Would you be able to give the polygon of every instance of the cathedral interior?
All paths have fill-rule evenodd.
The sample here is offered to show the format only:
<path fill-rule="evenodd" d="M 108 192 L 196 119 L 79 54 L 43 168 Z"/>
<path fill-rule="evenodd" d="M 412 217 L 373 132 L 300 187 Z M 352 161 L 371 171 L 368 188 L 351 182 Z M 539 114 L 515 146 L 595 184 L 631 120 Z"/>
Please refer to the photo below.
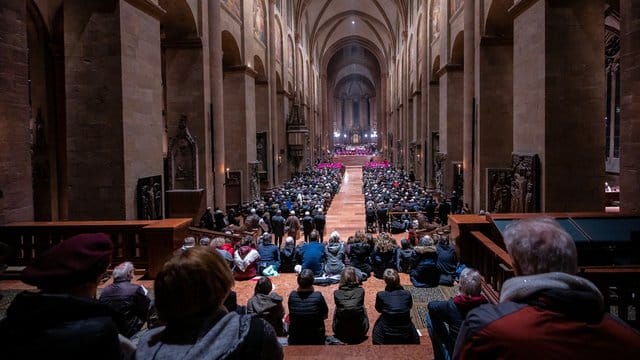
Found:
<path fill-rule="evenodd" d="M 639 86 L 640 14 L 637 2 L 630 0 L 558 1 L 515 0 L 364 0 L 360 1 L 278 0 L 5 0 L 0 9 L 0 224 L 21 221 L 95 220 L 131 220 L 140 218 L 141 198 L 147 198 L 153 219 L 201 212 L 209 205 L 223 209 L 251 200 L 259 192 L 283 183 L 294 174 L 348 145 L 370 145 L 395 166 L 413 173 L 420 184 L 448 196 L 455 190 L 472 211 L 513 212 L 602 211 L 612 203 L 620 212 L 637 214 L 640 207 Z"/>

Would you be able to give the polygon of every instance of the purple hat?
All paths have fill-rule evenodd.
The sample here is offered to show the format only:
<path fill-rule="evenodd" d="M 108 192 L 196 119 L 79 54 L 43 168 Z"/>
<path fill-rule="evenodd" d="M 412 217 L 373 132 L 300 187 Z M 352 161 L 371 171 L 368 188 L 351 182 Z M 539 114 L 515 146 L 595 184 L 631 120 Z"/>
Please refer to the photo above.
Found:
<path fill-rule="evenodd" d="M 67 239 L 44 252 L 29 266 L 23 271 L 21 277 L 23 282 L 36 286 L 41 289 L 58 289 L 83 283 L 87 281 L 94 281 L 105 272 L 111 261 L 113 246 L 109 235 L 102 233 L 80 234 Z"/>

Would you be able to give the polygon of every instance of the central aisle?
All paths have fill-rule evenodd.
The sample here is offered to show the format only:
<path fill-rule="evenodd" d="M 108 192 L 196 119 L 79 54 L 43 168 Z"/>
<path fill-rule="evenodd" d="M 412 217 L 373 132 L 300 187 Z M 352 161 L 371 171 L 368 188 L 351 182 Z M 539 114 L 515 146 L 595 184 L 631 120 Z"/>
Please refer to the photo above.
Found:
<path fill-rule="evenodd" d="M 362 193 L 363 177 L 361 166 L 347 166 L 339 192 L 336 194 L 326 215 L 326 220 L 325 241 L 327 241 L 330 234 L 335 230 L 340 233 L 342 240 L 346 241 L 347 237 L 353 235 L 356 231 L 365 229 L 365 220 L 364 197 Z"/>

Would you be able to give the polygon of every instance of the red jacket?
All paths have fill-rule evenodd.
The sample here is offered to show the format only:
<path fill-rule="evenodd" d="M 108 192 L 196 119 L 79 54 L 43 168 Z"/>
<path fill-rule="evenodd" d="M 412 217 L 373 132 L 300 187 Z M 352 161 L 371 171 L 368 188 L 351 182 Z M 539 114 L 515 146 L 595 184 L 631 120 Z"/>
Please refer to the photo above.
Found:
<path fill-rule="evenodd" d="M 563 359 L 640 359 L 640 334 L 618 318 L 604 313 L 601 294 L 588 280 L 561 273 L 551 273 L 532 276 L 512 278 L 505 283 L 502 290 L 501 303 L 494 305 L 482 305 L 471 311 L 464 322 L 458 336 L 454 352 L 453 359 Z M 505 302 L 505 288 L 510 292 Z M 566 284 L 566 286 L 554 286 L 559 284 Z"/>

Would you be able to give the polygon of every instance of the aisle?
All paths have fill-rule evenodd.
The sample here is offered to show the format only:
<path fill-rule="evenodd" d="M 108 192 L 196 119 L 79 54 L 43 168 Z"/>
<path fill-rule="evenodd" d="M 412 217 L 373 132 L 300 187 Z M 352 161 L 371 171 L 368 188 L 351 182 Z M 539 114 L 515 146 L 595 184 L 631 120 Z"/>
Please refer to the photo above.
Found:
<path fill-rule="evenodd" d="M 347 166 L 345 172 L 340 190 L 335 196 L 327 212 L 326 219 L 325 241 L 327 241 L 329 236 L 332 231 L 336 230 L 341 234 L 342 240 L 346 241 L 347 237 L 353 235 L 356 231 L 365 229 L 365 220 L 364 197 L 362 193 L 363 178 L 361 166 Z"/>

